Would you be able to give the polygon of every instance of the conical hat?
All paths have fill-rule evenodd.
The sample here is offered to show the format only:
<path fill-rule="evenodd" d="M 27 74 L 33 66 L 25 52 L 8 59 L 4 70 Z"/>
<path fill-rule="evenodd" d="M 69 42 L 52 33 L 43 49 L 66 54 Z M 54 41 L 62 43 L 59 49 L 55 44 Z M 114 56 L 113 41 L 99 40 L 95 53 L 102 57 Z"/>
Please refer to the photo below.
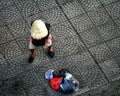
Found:
<path fill-rule="evenodd" d="M 44 22 L 43 21 L 39 19 L 40 20 L 35 20 L 32 25 L 31 28 L 30 33 L 31 31 L 31 36 L 34 40 L 35 39 L 39 40 L 47 36 L 48 35 L 48 31 L 46 27 Z"/>

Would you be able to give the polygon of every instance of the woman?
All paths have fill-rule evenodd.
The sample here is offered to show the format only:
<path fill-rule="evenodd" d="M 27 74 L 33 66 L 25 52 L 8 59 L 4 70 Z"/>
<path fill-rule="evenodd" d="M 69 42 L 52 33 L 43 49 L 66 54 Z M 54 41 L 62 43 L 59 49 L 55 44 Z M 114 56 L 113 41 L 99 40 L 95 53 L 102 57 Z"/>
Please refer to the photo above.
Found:
<path fill-rule="evenodd" d="M 34 49 L 36 46 L 42 46 L 46 48 L 47 46 L 48 50 L 48 56 L 52 58 L 54 57 L 54 55 L 52 43 L 52 36 L 50 32 L 49 33 L 50 26 L 51 28 L 50 24 L 44 23 L 42 20 L 38 19 L 40 20 L 36 20 L 31 23 L 31 27 L 30 32 L 31 36 L 29 42 L 29 48 L 31 53 L 29 58 L 28 61 L 29 63 L 33 62 L 34 58 L 35 58 L 35 54 Z"/>

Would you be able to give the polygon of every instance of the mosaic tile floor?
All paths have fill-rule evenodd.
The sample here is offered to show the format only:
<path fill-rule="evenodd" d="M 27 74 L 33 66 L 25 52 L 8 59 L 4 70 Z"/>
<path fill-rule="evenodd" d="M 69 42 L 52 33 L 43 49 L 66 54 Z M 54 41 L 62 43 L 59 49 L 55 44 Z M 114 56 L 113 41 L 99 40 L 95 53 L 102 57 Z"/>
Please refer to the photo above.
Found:
<path fill-rule="evenodd" d="M 99 86 L 108 85 L 112 82 L 120 79 L 120 0 L 0 0 L 0 96 L 78 96 L 83 93 L 101 87 Z M 30 23 L 36 19 L 41 19 L 48 23 L 52 26 L 50 30 L 53 36 L 53 44 L 55 52 L 55 57 L 52 59 L 46 56 L 46 54 L 42 48 L 36 48 L 36 55 L 35 59 L 33 63 L 29 64 L 27 60 L 29 56 L 29 51 L 28 47 L 30 34 L 29 29 L 30 31 Z M 67 95 L 55 91 L 50 88 L 47 80 L 45 80 L 44 73 L 49 69 L 59 70 L 62 68 L 68 68 L 80 82 L 80 88 L 79 92 Z M 84 95 L 87 96 L 95 96 L 93 95 Z"/>

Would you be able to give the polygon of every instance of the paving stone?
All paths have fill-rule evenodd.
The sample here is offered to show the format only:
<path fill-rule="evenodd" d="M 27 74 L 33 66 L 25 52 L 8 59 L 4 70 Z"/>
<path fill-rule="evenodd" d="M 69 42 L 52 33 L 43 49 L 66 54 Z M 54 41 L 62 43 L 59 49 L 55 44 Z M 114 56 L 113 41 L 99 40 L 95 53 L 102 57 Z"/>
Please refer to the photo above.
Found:
<path fill-rule="evenodd" d="M 74 0 L 73 2 L 66 3 L 63 5 L 61 5 L 61 6 L 63 10 L 66 14 L 68 18 L 72 18 L 81 14 L 85 13 L 81 6 L 80 5 L 78 1 Z"/>
<path fill-rule="evenodd" d="M 88 15 L 92 21 L 95 25 L 101 25 L 109 21 L 111 21 L 110 17 L 109 16 L 104 9 L 105 8 L 99 7 L 101 8 L 97 8 L 91 11 L 87 12 Z"/>
<path fill-rule="evenodd" d="M 120 73 L 116 73 L 118 74 L 113 75 L 108 78 L 110 81 L 116 81 L 120 79 Z"/>
<path fill-rule="evenodd" d="M 95 60 L 97 60 L 97 62 L 100 62 L 111 59 L 112 58 L 114 58 L 114 56 L 108 47 L 104 42 L 103 44 L 99 45 L 96 46 L 89 49 L 93 56 L 94 56 Z"/>
<path fill-rule="evenodd" d="M 28 36 L 29 32 L 28 26 L 27 25 L 24 20 L 18 20 L 20 21 L 10 23 L 6 25 L 9 27 L 10 30 L 8 31 L 11 32 L 11 33 L 15 39 L 16 38 L 26 36 Z"/>
<path fill-rule="evenodd" d="M 119 84 L 120 76 L 120 51 L 119 45 L 120 27 L 119 4 L 120 6 L 119 0 L 51 0 L 15 0 L 1 0 L 0 3 L 0 49 L 0 96 L 46 96 L 50 95 L 51 96 L 119 96 Z M 55 55 L 52 59 L 47 56 L 47 51 L 41 47 L 36 47 L 35 50 L 36 56 L 33 63 L 29 64 L 27 60 L 28 60 L 30 54 L 29 47 L 29 42 L 31 22 L 37 19 L 41 19 L 47 23 L 51 24 L 50 32 L 52 33 L 53 37 L 53 44 Z M 45 79 L 45 73 L 48 69 L 59 70 L 63 68 L 66 68 L 70 70 L 73 75 L 77 78 L 80 83 L 80 88 L 77 93 L 69 94 L 63 94 L 58 91 L 54 91 L 49 85 L 48 80 Z M 111 84 L 114 80 L 116 83 Z M 100 88 L 105 85 L 105 88 Z M 98 90 L 94 89 L 98 88 Z"/>
<path fill-rule="evenodd" d="M 6 79 L 2 81 L 1 89 L 5 96 L 26 96 L 26 93 L 23 87 L 22 88 L 22 83 L 19 82 L 21 81 L 17 81 L 15 77 L 13 78 Z"/>
<path fill-rule="evenodd" d="M 120 94 L 120 86 L 119 88 L 120 84 L 119 81 L 115 81 L 117 82 L 112 82 L 109 84 L 96 89 L 97 90 L 93 90 L 89 92 L 89 96 L 119 96 Z"/>
<path fill-rule="evenodd" d="M 0 26 L 0 44 L 7 42 L 8 42 L 14 39 L 9 30 L 6 26 L 2 26 L 1 28 Z"/>
<path fill-rule="evenodd" d="M 102 4 L 106 5 L 109 4 L 120 1 L 118 0 L 100 0 Z"/>
<path fill-rule="evenodd" d="M 106 40 L 110 40 L 119 36 L 119 31 L 115 24 L 112 22 L 108 22 L 103 25 L 97 26 L 97 29 L 100 30 L 96 32 L 102 37 L 102 40 L 103 38 L 106 42 Z"/>
<path fill-rule="evenodd" d="M 6 20 L 5 22 L 4 18 L 1 13 L 1 9 L 0 11 L 0 27 L 6 24 Z"/>
<path fill-rule="evenodd" d="M 75 70 L 71 73 L 79 75 L 75 78 L 79 77 L 78 79 L 79 81 L 79 78 L 82 78 L 83 82 L 84 80 L 85 85 L 90 87 L 91 89 L 94 88 L 95 88 L 102 85 L 107 83 L 107 81 L 102 72 L 99 68 L 95 63 L 93 59 L 88 52 L 83 52 L 80 54 L 71 56 L 73 64 L 71 68 L 71 69 L 74 68 L 73 70 Z M 80 83 L 81 85 L 81 82 Z"/>
<path fill-rule="evenodd" d="M 92 28 L 95 27 L 89 18 L 86 14 L 82 14 L 81 16 L 76 17 L 72 19 L 70 19 L 70 20 L 75 28 L 78 32 L 78 33 Z"/>
<path fill-rule="evenodd" d="M 27 58 L 23 55 L 19 55 L 19 56 L 12 58 L 14 59 L 7 60 L 8 63 L 14 73 L 14 76 L 16 76 L 16 75 L 21 73 L 25 71 L 23 70 L 26 70 L 30 68 L 28 67 L 32 68 L 31 67 L 28 62 L 27 59 L 29 58 Z"/>
<path fill-rule="evenodd" d="M 53 35 L 53 42 L 54 40 L 53 45 L 55 45 L 55 49 L 57 47 L 61 48 L 62 51 L 68 55 L 73 54 L 71 53 L 75 53 L 81 50 L 85 49 L 84 44 L 82 43 L 77 35 L 74 30 L 69 23 L 70 22 L 65 21 L 67 22 L 63 22 L 59 24 L 52 27 L 54 31 L 50 33 L 54 34 Z"/>
<path fill-rule="evenodd" d="M 102 36 L 101 38 L 100 34 L 96 33 L 99 31 L 94 28 L 92 29 L 86 30 L 82 32 L 79 33 L 82 39 L 85 43 L 87 46 L 88 47 L 94 46 L 94 45 L 98 44 L 103 41 Z"/>
<path fill-rule="evenodd" d="M 0 81 L 6 79 L 6 78 L 10 78 L 14 76 L 15 76 L 15 75 L 12 69 L 8 64 L 5 59 L 4 60 L 0 60 Z"/>
<path fill-rule="evenodd" d="M 18 80 L 22 82 L 24 84 L 22 85 L 26 90 L 27 92 L 27 89 L 31 88 L 38 85 L 40 86 L 40 84 L 42 88 L 43 87 L 45 86 L 42 86 L 42 83 L 40 79 L 39 80 L 36 74 L 33 69 L 31 70 L 27 70 L 18 75 L 17 76 Z"/>
<path fill-rule="evenodd" d="M 117 39 L 113 39 L 112 41 L 107 42 L 109 47 L 112 51 L 116 57 L 120 56 L 120 38 L 115 38 Z"/>
<path fill-rule="evenodd" d="M 41 11 L 49 10 L 50 9 L 57 6 L 56 2 L 54 1 L 56 0 L 51 0 L 53 1 L 49 0 L 45 1 L 46 0 L 34 0 L 37 5 Z"/>
<path fill-rule="evenodd" d="M 72 96 L 89 96 L 88 91 L 90 91 L 89 87 L 86 87 L 81 89 Z"/>
<path fill-rule="evenodd" d="M 11 0 L 0 0 L 0 8 L 1 10 L 6 7 L 12 5 L 13 5 L 13 1 Z"/>
<path fill-rule="evenodd" d="M 1 14 L 4 18 L 2 19 L 8 23 L 15 21 L 22 18 L 22 17 L 20 13 L 17 8 L 13 5 L 12 5 L 8 7 L 7 7 L 3 9 L 2 8 Z"/>
<path fill-rule="evenodd" d="M 6 71 L 8 71 L 10 69 L 9 66 L 6 61 L 2 54 L 0 54 L 0 82 L 1 80 L 6 78 L 6 74 L 5 76 Z M 0 83 L 0 85 L 1 85 L 1 84 Z"/>
<path fill-rule="evenodd" d="M 25 1 L 17 3 L 16 5 L 20 11 L 21 15 L 23 15 L 25 17 L 33 15 L 40 12 L 40 11 L 34 2 L 33 2 L 29 0 L 30 1 Z"/>
<path fill-rule="evenodd" d="M 35 20 L 41 19 L 42 20 L 41 16 L 39 16 L 39 13 L 34 15 L 26 17 L 25 16 L 25 20 L 28 26 L 29 26 L 29 30 L 27 31 L 29 31 L 31 26 L 31 22 L 33 22 Z"/>
<path fill-rule="evenodd" d="M 103 71 L 106 75 L 107 77 L 113 79 L 111 77 L 114 75 L 116 75 L 120 73 L 120 69 L 118 60 L 115 58 L 113 59 L 112 59 L 99 63 L 99 64 Z M 115 80 L 115 77 L 114 78 Z M 110 79 L 110 81 L 111 81 L 111 80 Z"/>
<path fill-rule="evenodd" d="M 31 88 L 28 89 L 28 95 L 31 96 L 48 96 L 49 95 L 46 89 L 47 88 L 44 88 L 40 85 L 36 85 L 38 86 L 35 86 Z"/>
<path fill-rule="evenodd" d="M 60 5 L 61 3 L 61 5 L 69 2 L 73 2 L 73 0 L 56 0 Z"/>
<path fill-rule="evenodd" d="M 51 25 L 55 24 L 54 25 L 62 22 L 67 20 L 65 16 L 59 7 L 56 7 L 54 8 L 40 13 L 39 15 L 42 20 L 51 24 Z"/>
<path fill-rule="evenodd" d="M 5 96 L 2 92 L 0 89 L 0 96 Z"/>
<path fill-rule="evenodd" d="M 100 0 L 78 0 L 79 2 L 86 12 L 90 11 L 91 10 L 95 9 L 99 7 L 101 7 L 101 5 L 99 1 Z"/>
<path fill-rule="evenodd" d="M 120 17 L 119 19 L 115 19 L 114 21 L 116 25 L 119 30 L 119 35 L 120 33 Z"/>
<path fill-rule="evenodd" d="M 24 2 L 25 0 L 11 0 L 16 4 L 17 4 L 21 2 Z M 27 1 L 31 2 L 29 1 L 34 2 L 34 0 L 33 0 L 27 0 Z"/>
<path fill-rule="evenodd" d="M 99 43 L 103 41 L 99 33 L 98 32 L 98 31 L 90 20 L 86 15 L 84 17 L 84 15 L 81 17 L 79 17 L 71 20 L 72 23 L 75 28 L 81 37 L 81 38 L 85 43 L 88 47 L 92 46 Z"/>
<path fill-rule="evenodd" d="M 117 2 L 113 3 L 109 5 L 105 6 L 106 9 L 109 14 L 112 18 L 113 19 L 115 19 L 120 18 L 120 13 L 119 15 L 120 11 L 120 2 Z"/>
<path fill-rule="evenodd" d="M 5 58 L 5 59 L 9 60 L 15 57 L 22 55 L 22 53 L 19 47 L 15 41 L 12 41 L 8 43 L 1 44 L 0 47 L 1 48 L 0 51 L 3 55 Z M 13 46 L 14 46 L 14 47 L 13 48 Z"/>
<path fill-rule="evenodd" d="M 29 40 L 30 36 L 26 36 L 22 37 L 16 38 L 16 41 L 19 46 L 24 54 L 27 56 L 29 55 Z M 25 32 L 28 33 L 30 32 Z"/>

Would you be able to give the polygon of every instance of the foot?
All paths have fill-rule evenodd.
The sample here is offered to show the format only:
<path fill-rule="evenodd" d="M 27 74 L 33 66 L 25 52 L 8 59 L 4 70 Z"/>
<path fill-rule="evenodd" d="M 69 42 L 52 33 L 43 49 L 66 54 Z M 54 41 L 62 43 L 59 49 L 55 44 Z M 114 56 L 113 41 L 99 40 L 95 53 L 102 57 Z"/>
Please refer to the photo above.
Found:
<path fill-rule="evenodd" d="M 35 55 L 34 49 L 30 49 L 31 53 L 31 54 L 28 60 L 29 63 L 32 63 L 34 59 Z"/>
<path fill-rule="evenodd" d="M 34 58 L 30 56 L 28 60 L 29 63 L 32 63 L 34 59 Z"/>
<path fill-rule="evenodd" d="M 52 58 L 54 57 L 54 53 L 53 48 L 51 45 L 48 49 L 48 56 Z"/>

